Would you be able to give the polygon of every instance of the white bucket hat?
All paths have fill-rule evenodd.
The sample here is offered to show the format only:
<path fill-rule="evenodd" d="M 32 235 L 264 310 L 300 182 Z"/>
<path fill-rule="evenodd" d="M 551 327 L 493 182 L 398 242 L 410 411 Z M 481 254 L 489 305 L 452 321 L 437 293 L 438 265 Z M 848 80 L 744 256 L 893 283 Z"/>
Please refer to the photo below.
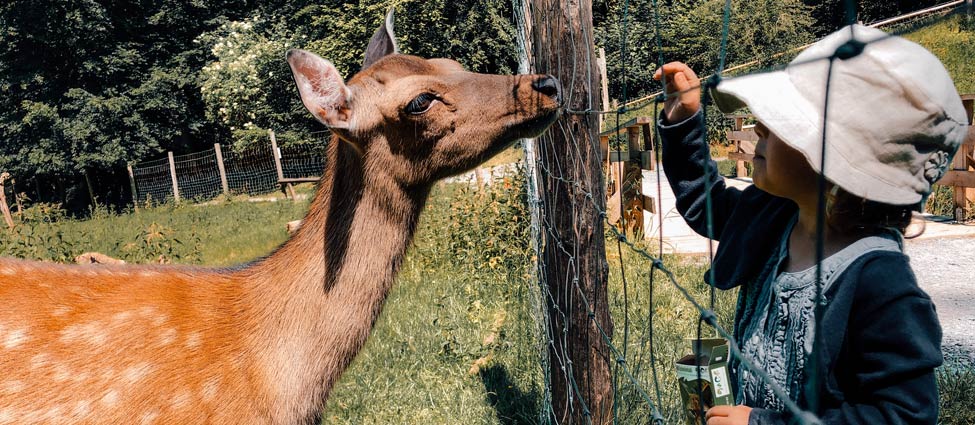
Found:
<path fill-rule="evenodd" d="M 839 30 L 808 47 L 783 70 L 742 76 L 721 81 L 712 93 L 716 106 L 726 114 L 747 106 L 755 117 L 786 143 L 803 154 L 815 170 L 851 194 L 873 201 L 896 205 L 918 204 L 930 193 L 932 184 L 942 176 L 967 135 L 968 117 L 950 76 L 937 58 L 921 46 L 902 38 L 868 27 L 853 25 Z M 825 170 L 820 170 L 827 82 L 831 58 L 835 56 L 829 87 Z M 836 52 L 841 47 L 854 54 L 861 45 L 863 52 L 846 59 L 837 58 Z"/>

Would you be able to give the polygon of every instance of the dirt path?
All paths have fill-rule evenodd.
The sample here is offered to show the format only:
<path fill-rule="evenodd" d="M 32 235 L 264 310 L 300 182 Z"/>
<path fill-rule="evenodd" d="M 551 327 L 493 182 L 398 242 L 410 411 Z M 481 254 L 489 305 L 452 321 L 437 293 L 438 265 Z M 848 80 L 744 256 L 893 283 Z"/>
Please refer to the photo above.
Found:
<path fill-rule="evenodd" d="M 943 348 L 946 360 L 970 364 L 975 364 L 975 238 L 959 238 L 943 239 L 939 238 L 913 241 L 908 241 L 906 250 L 920 285 L 934 300 L 944 333 Z"/>

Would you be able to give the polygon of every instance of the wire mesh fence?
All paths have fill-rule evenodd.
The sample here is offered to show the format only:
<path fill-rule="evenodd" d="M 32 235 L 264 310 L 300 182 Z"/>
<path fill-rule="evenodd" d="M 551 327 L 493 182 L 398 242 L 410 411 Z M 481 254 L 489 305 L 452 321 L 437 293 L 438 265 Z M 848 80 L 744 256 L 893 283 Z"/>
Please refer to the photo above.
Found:
<path fill-rule="evenodd" d="M 816 394 L 808 394 L 803 404 L 742 351 L 729 330 L 733 299 L 719 295 L 696 274 L 693 281 L 681 281 L 680 264 L 662 256 L 663 246 L 654 247 L 623 232 L 626 223 L 609 223 L 604 182 L 609 178 L 590 167 L 594 158 L 600 158 L 600 143 L 589 121 L 599 114 L 618 127 L 638 109 L 652 108 L 644 112 L 655 120 L 665 99 L 679 93 L 656 93 L 635 103 L 627 103 L 625 84 L 619 110 L 601 110 L 591 94 L 600 92 L 594 81 L 592 32 L 578 20 L 585 19 L 589 2 L 570 2 L 568 10 L 555 1 L 519 1 L 514 4 L 525 62 L 533 62 L 534 69 L 522 71 L 553 73 L 563 81 L 566 115 L 547 133 L 527 146 L 529 206 L 533 209 L 532 226 L 538 261 L 537 282 L 545 304 L 545 322 L 540 342 L 546 378 L 540 423 L 703 423 L 707 397 L 701 386 L 688 388 L 696 402 L 687 404 L 679 398 L 673 362 L 691 350 L 691 345 L 682 338 L 700 339 L 715 336 L 726 339 L 741 371 L 753 374 L 766 384 L 797 423 L 818 423 Z M 724 1 L 721 45 L 715 73 L 700 80 L 705 89 L 719 83 L 725 64 L 732 1 Z M 625 4 L 620 17 L 623 72 L 629 67 L 659 67 L 667 62 L 661 52 L 656 63 L 626 64 L 627 17 Z M 657 331 L 675 328 L 673 320 L 685 320 L 694 331 L 678 335 L 678 342 L 662 345 Z M 817 243 L 816 306 L 822 296 L 822 223 Z M 684 305 L 655 305 L 655 297 L 666 291 L 683 300 Z M 711 187 L 705 188 L 708 239 L 713 239 Z M 656 51 L 660 52 L 661 7 L 654 0 L 655 36 Z M 608 275 L 601 260 L 592 255 L 615 252 Z M 602 391 L 597 381 L 609 368 L 610 393 Z M 750 68 L 748 74 L 783 69 L 783 65 Z M 826 62 L 844 59 L 842 51 L 816 60 Z M 816 312 L 815 347 L 819 347 L 820 311 Z M 703 114 L 716 113 L 705 95 Z M 810 356 L 813 381 L 820 365 Z M 659 146 L 655 143 L 651 158 L 660 158 Z M 569 35 L 557 33 L 557 28 L 575 29 Z M 716 168 L 706 170 L 707 176 L 718 176 Z M 657 225 L 662 243 L 663 221 Z M 839 7 L 855 8 L 850 1 Z M 544 45 L 548 36 L 558 40 Z M 602 244 L 604 228 L 608 249 Z M 665 323 L 654 319 L 663 314 Z M 589 47 L 579 52 L 577 44 Z M 819 198 L 825 197 L 820 183 Z M 684 310 L 683 315 L 667 309 Z M 828 121 L 824 106 L 823 121 Z"/>
<path fill-rule="evenodd" d="M 321 147 L 310 145 L 287 146 L 276 150 L 270 145 L 257 146 L 237 151 L 220 149 L 219 154 L 217 148 L 173 157 L 133 164 L 131 174 L 134 191 L 133 198 L 139 204 L 147 203 L 152 204 L 169 202 L 175 199 L 201 201 L 212 199 L 222 194 L 235 195 L 260 195 L 273 192 L 281 188 L 280 178 L 314 178 L 320 176 L 324 167 L 324 152 Z M 279 155 L 280 171 L 276 164 L 275 155 Z"/>

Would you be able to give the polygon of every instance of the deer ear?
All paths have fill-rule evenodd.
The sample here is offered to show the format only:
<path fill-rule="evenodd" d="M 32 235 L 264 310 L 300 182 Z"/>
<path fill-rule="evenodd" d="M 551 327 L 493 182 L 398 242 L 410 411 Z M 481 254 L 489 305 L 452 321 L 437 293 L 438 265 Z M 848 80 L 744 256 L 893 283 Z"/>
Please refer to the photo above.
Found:
<path fill-rule="evenodd" d="M 350 92 L 339 72 L 332 63 L 312 53 L 302 50 L 295 49 L 287 51 L 287 60 L 292 71 L 302 102 L 311 113 L 320 121 L 331 128 L 349 128 L 351 120 Z"/>
<path fill-rule="evenodd" d="M 399 52 L 397 44 L 395 39 L 393 22 L 394 14 L 394 9 L 391 8 L 388 13 L 383 23 L 373 35 L 365 52 L 362 69 L 365 69 L 383 57 L 392 54 Z"/>

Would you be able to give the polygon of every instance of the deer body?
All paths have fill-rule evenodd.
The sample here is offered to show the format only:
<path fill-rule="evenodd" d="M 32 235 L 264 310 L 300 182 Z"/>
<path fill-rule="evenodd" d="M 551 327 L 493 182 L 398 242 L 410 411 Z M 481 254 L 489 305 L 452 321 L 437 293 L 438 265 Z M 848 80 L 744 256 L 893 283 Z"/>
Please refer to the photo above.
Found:
<path fill-rule="evenodd" d="M 0 258 L 0 424 L 42 423 L 273 424 L 317 423 L 329 390 L 364 344 L 388 294 L 412 237 L 430 188 L 437 179 L 470 169 L 517 139 L 542 132 L 558 115 L 558 89 L 548 76 L 489 76 L 465 72 L 453 61 L 429 60 L 396 54 L 389 17 L 367 49 L 366 69 L 344 84 L 330 63 L 306 52 L 288 52 L 303 103 L 336 134 L 328 148 L 325 172 L 304 223 L 293 237 L 269 257 L 238 269 L 147 266 L 66 266 Z"/>

